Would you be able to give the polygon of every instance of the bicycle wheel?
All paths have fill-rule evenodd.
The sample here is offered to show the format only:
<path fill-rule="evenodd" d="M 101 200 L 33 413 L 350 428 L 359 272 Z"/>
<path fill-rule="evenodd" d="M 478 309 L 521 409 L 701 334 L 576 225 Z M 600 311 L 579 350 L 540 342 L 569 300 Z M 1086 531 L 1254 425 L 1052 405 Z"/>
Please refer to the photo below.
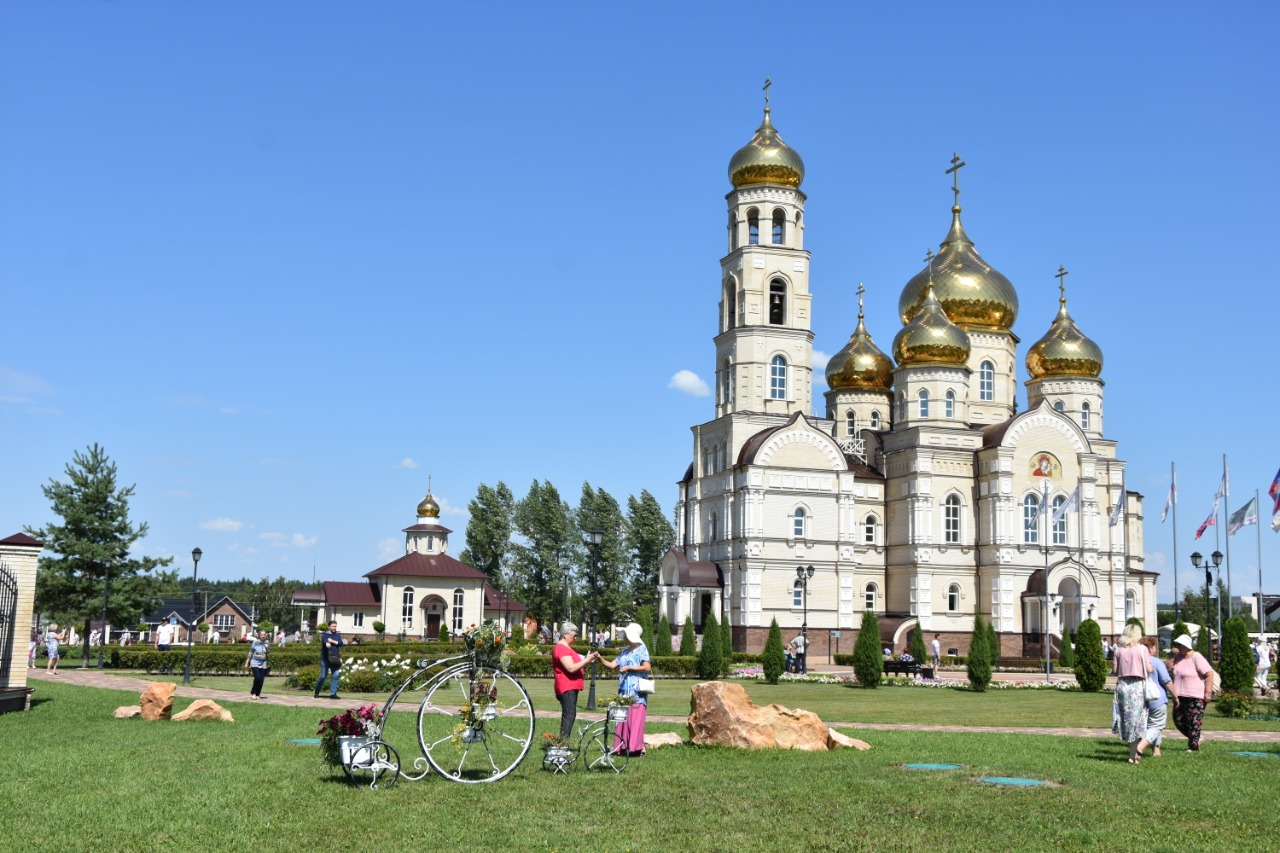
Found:
<path fill-rule="evenodd" d="M 419 739 L 422 750 L 432 768 L 447 780 L 466 783 L 493 782 L 510 774 L 526 756 L 532 744 L 535 725 L 535 717 L 530 698 L 520 682 L 505 672 L 488 667 L 474 668 L 463 664 L 444 671 L 430 682 L 418 714 Z"/>
<path fill-rule="evenodd" d="M 621 773 L 625 768 L 629 759 L 629 753 L 625 748 L 615 749 L 615 738 L 613 727 L 608 725 L 606 721 L 599 721 L 585 730 L 580 741 L 579 748 L 586 770 L 609 770 L 615 773 Z"/>
<path fill-rule="evenodd" d="M 353 751 L 350 763 L 344 766 L 344 770 L 350 780 L 359 784 L 368 784 L 371 789 L 378 789 L 380 779 L 386 788 L 393 787 L 399 776 L 400 762 L 398 752 L 391 746 L 382 740 L 374 740 Z"/>

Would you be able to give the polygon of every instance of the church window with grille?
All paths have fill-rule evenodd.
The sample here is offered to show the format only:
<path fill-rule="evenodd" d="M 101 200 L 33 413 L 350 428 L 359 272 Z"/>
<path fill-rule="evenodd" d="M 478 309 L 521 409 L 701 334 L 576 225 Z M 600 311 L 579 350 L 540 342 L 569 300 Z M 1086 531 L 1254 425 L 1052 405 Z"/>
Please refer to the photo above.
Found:
<path fill-rule="evenodd" d="M 919 401 L 919 416 L 922 418 L 929 418 L 929 395 L 928 391 L 922 389 L 919 393 L 918 397 Z"/>
<path fill-rule="evenodd" d="M 865 609 L 871 612 L 875 612 L 877 608 L 877 588 L 874 583 L 868 583 L 865 588 L 864 593 L 864 597 Z"/>
<path fill-rule="evenodd" d="M 863 528 L 864 544 L 873 546 L 877 544 L 877 535 L 878 521 L 875 515 L 869 514 L 865 517 Z"/>
<path fill-rule="evenodd" d="M 807 518 L 804 508 L 796 508 L 793 515 L 793 533 L 795 539 L 805 539 Z"/>
<path fill-rule="evenodd" d="M 1040 503 L 1039 499 L 1034 495 L 1026 495 L 1023 501 L 1023 543 L 1034 544 L 1038 543 L 1038 510 Z"/>
<path fill-rule="evenodd" d="M 960 525 L 961 505 L 961 500 L 958 495 L 952 494 L 947 497 L 944 503 L 944 542 L 950 544 L 959 544 L 961 537 Z"/>
<path fill-rule="evenodd" d="M 947 608 L 949 612 L 958 612 L 960 608 L 960 585 L 953 583 L 948 588 Z"/>
<path fill-rule="evenodd" d="M 402 599 L 402 626 L 406 629 L 412 629 L 414 618 L 415 590 L 411 587 L 407 587 L 403 590 Z"/>
<path fill-rule="evenodd" d="M 453 595 L 453 609 L 452 614 L 453 630 L 454 634 L 463 632 L 463 623 L 464 591 L 460 588 L 455 588 Z"/>
<path fill-rule="evenodd" d="M 955 408 L 956 396 L 954 391 L 948 390 L 945 399 L 945 417 L 951 419 L 955 417 Z"/>
<path fill-rule="evenodd" d="M 846 415 L 846 434 L 850 437 L 855 437 L 857 430 L 857 418 L 855 410 L 849 410 Z"/>
<path fill-rule="evenodd" d="M 979 384 L 980 400 L 985 401 L 994 401 L 994 374 L 995 370 L 992 362 L 983 360 L 980 365 L 979 374 Z"/>
<path fill-rule="evenodd" d="M 878 430 L 881 426 L 879 410 L 873 410 L 871 414 L 870 423 L 870 428 L 873 430 Z"/>
<path fill-rule="evenodd" d="M 1052 525 L 1052 540 L 1054 545 L 1063 545 L 1067 544 L 1067 513 L 1063 512 Z M 1052 503 L 1053 510 L 1056 516 L 1062 505 L 1066 502 L 1066 498 L 1062 496 L 1056 496 Z"/>
<path fill-rule="evenodd" d="M 770 399 L 779 400 L 787 400 L 787 370 L 788 366 L 786 360 L 783 356 L 779 355 L 772 358 L 770 373 Z"/>
<path fill-rule="evenodd" d="M 1091 412 L 1091 408 L 1089 402 L 1083 402 L 1081 408 L 1081 428 L 1085 430 L 1090 430 Z"/>

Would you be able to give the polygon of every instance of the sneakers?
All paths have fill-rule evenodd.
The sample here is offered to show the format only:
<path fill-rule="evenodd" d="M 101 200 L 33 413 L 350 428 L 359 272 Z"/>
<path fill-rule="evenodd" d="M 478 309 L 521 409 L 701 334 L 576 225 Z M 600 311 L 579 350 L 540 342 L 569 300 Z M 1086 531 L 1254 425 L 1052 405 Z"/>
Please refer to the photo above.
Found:
<path fill-rule="evenodd" d="M 333 699 L 341 699 L 340 695 L 334 694 L 330 694 L 328 698 Z"/>
<path fill-rule="evenodd" d="M 314 693 L 314 698 L 320 698 L 320 691 L 317 689 Z"/>

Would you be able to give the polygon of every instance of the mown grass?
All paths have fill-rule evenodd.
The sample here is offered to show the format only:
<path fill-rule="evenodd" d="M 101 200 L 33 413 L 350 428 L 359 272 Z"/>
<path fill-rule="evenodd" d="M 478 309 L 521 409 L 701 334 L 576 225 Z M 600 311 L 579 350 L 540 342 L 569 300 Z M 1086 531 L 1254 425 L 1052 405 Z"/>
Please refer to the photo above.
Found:
<path fill-rule="evenodd" d="M 236 723 L 155 723 L 111 718 L 113 707 L 136 702 L 136 694 L 41 682 L 31 713 L 0 716 L 0 732 L 11 753 L 0 766 L 0 810 L 5 838 L 28 849 L 86 850 L 229 849 L 244 844 L 267 850 L 435 849 L 616 850 L 1059 850 L 1116 849 L 1169 850 L 1272 849 L 1280 827 L 1280 810 L 1263 807 L 1280 763 L 1278 746 L 1246 747 L 1278 756 L 1251 760 L 1231 754 L 1241 746 L 1209 740 L 1200 754 L 1189 754 L 1180 738 L 1171 740 L 1162 759 L 1131 767 L 1119 740 L 1041 736 L 870 731 L 850 732 L 872 743 L 872 750 L 827 753 L 753 752 L 684 746 L 656 749 L 618 776 L 575 773 L 557 778 L 541 771 L 535 753 L 507 780 L 490 785 L 454 785 L 432 778 L 375 792 L 351 787 L 322 763 L 315 747 L 286 746 L 287 739 L 314 736 L 317 710 L 244 703 L 231 705 Z M 1052 781 L 1053 787 L 1023 790 L 997 788 L 974 781 L 982 775 L 1028 776 Z M 904 771 L 906 762 L 957 762 L 965 767 L 949 772 Z M 651 730 L 683 731 L 681 726 L 653 724 Z M 860 692 L 879 699 L 889 690 Z"/>

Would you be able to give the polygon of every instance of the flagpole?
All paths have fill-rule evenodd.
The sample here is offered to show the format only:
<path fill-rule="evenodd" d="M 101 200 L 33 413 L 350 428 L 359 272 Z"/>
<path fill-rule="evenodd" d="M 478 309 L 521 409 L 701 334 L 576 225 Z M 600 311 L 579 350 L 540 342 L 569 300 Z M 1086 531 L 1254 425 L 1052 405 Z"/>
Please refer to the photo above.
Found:
<path fill-rule="evenodd" d="M 1180 591 L 1178 587 L 1177 573 L 1178 565 L 1177 534 L 1178 530 L 1177 519 L 1176 467 L 1176 463 L 1171 461 L 1171 482 L 1173 525 L 1173 551 L 1174 573 L 1174 589 L 1175 621 L 1180 620 Z"/>
<path fill-rule="evenodd" d="M 1261 638 L 1265 645 L 1266 623 L 1266 613 L 1263 586 L 1262 556 L 1261 547 L 1261 514 L 1260 490 L 1255 489 L 1255 502 L 1257 517 L 1256 527 L 1257 539 L 1258 574 L 1259 591 L 1258 596 L 1258 607 Z"/>
<path fill-rule="evenodd" d="M 1223 519 L 1229 523 L 1229 487 L 1227 454 L 1223 453 Z M 1225 561 L 1228 574 L 1226 591 L 1228 610 L 1228 619 L 1231 615 L 1231 579 L 1230 536 L 1229 532 L 1225 538 L 1224 549 Z M 1221 604 L 1219 604 L 1219 640 L 1221 643 Z"/>
<path fill-rule="evenodd" d="M 1122 536 L 1122 611 L 1124 623 L 1127 627 L 1128 614 L 1127 603 L 1127 596 L 1128 544 L 1127 492 L 1124 480 L 1122 480 L 1120 498 L 1122 503 L 1121 514 Z"/>

